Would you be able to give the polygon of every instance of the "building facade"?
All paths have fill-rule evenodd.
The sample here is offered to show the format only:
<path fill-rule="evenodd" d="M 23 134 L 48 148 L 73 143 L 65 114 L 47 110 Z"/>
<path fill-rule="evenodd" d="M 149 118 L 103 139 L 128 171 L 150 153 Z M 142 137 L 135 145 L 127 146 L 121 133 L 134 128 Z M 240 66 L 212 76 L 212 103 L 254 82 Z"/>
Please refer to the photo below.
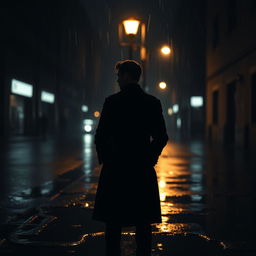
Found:
<path fill-rule="evenodd" d="M 93 68 L 95 64 L 94 55 L 100 55 L 99 49 L 96 49 L 97 39 L 92 29 L 86 13 L 79 0 L 71 1 L 47 1 L 37 1 L 35 5 L 26 6 L 18 1 L 12 1 L 12 5 L 0 9 L 1 23 L 3 35 L 0 45 L 1 58 L 0 79 L 0 133 L 1 137 L 20 135 L 39 135 L 44 128 L 50 133 L 57 133 L 61 131 L 74 132 L 81 131 L 83 115 L 82 106 L 88 104 L 89 92 L 95 86 L 94 81 Z"/>
<path fill-rule="evenodd" d="M 171 115 L 165 119 L 170 123 L 170 129 L 174 139 L 179 138 L 183 140 L 196 139 L 198 138 L 203 139 L 205 135 L 205 49 L 205 5 L 205 0 L 195 0 L 193 1 L 180 0 L 176 1 L 168 1 L 170 16 L 170 27 L 172 42 L 171 40 L 172 54 L 170 59 L 169 72 L 170 79 L 169 102 L 169 107 L 172 107 Z M 192 101 L 196 98 L 196 102 Z"/>
<path fill-rule="evenodd" d="M 256 2 L 252 0 L 248 1 L 236 0 L 209 0 L 207 10 L 207 65 L 206 69 L 207 77 L 207 116 L 206 125 L 207 135 L 210 141 L 217 143 L 228 145 L 235 145 L 245 147 L 255 147 L 256 143 L 256 43 L 255 31 L 256 21 Z"/>

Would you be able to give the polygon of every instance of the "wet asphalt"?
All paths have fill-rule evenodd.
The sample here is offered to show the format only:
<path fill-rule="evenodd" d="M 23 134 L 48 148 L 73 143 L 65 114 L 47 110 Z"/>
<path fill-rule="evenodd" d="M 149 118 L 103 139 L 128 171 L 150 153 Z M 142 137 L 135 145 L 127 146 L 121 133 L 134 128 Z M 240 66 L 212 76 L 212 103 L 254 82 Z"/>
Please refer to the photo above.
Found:
<path fill-rule="evenodd" d="M 104 225 L 91 219 L 100 168 L 98 164 L 92 135 L 88 134 L 71 140 L 49 138 L 45 140 L 37 139 L 20 139 L 7 143 L 1 155 L 4 168 L 1 182 L 0 221 L 1 228 L 0 237 L 0 255 L 44 255 L 48 254 L 61 255 L 104 255 Z M 199 140 L 195 140 L 184 143 L 170 141 L 163 151 L 155 168 L 157 173 L 160 193 L 162 216 L 162 223 L 153 225 L 153 233 L 152 256 L 170 255 L 174 256 L 179 255 L 256 255 L 255 216 L 255 173 L 254 154 L 241 149 L 226 148 L 209 145 Z M 134 228 L 123 228 L 122 241 L 122 255 L 129 256 L 135 255 Z M 122 200 L 117 193 L 116 198 L 108 198 L 117 202 Z"/>

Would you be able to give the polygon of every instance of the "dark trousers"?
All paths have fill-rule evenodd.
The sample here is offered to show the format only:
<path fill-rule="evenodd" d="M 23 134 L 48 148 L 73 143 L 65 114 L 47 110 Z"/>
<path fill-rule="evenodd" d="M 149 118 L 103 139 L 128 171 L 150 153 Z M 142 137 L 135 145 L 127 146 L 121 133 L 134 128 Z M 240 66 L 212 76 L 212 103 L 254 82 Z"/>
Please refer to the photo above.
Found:
<path fill-rule="evenodd" d="M 152 236 L 151 225 L 149 224 L 138 224 L 140 225 L 136 225 L 136 246 L 137 244 L 136 252 L 136 256 L 150 256 L 151 254 L 151 248 Z M 120 247 L 121 237 L 122 226 L 114 224 L 106 224 L 105 240 L 106 242 L 106 256 L 121 256 L 121 251 Z"/>

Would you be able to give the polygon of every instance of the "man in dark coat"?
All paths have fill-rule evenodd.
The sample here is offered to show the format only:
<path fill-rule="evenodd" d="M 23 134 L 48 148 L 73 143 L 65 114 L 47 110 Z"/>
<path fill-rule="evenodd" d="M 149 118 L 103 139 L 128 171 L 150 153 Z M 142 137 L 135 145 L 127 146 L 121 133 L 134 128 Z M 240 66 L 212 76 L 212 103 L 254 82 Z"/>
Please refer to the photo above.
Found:
<path fill-rule="evenodd" d="M 136 61 L 127 60 L 116 64 L 118 81 L 121 91 L 106 98 L 101 114 L 95 137 L 95 141 L 99 162 L 103 164 L 101 172 L 96 196 L 93 217 L 96 220 L 106 222 L 106 256 L 120 256 L 120 248 L 121 228 L 124 226 L 136 226 L 137 255 L 142 256 L 149 256 L 151 249 L 151 223 L 161 223 L 161 212 L 158 185 L 154 166 L 157 162 L 162 150 L 167 143 L 168 139 L 160 101 L 156 98 L 144 92 L 140 87 L 138 83 L 141 73 L 141 67 Z"/>

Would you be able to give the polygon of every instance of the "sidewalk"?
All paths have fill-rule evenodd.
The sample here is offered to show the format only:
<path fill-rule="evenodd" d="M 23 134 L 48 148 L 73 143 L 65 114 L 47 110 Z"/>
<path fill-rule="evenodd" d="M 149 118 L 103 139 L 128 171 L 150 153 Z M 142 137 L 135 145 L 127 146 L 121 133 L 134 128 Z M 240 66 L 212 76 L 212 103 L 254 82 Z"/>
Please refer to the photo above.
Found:
<path fill-rule="evenodd" d="M 1 147 L 0 158 L 2 165 L 1 169 L 0 190 L 0 207 L 1 211 L 0 218 L 0 223 L 4 221 L 5 216 L 8 211 L 12 212 L 18 209 L 20 211 L 28 206 L 33 207 L 30 198 L 37 198 L 38 191 L 42 190 L 42 194 L 47 193 L 54 188 L 52 188 L 53 181 L 62 175 L 85 164 L 85 156 L 84 147 L 85 142 L 82 136 L 68 139 L 65 137 L 48 137 L 45 141 L 39 137 L 22 137 L 20 136 L 9 140 Z"/>
<path fill-rule="evenodd" d="M 240 255 L 247 256 L 255 254 L 254 238 L 253 234 L 255 221 L 253 219 L 254 211 L 250 208 L 255 199 L 253 191 L 255 182 L 252 175 L 253 163 L 252 158 L 241 155 L 239 151 L 231 153 L 224 150 L 209 148 L 199 141 L 184 144 L 171 142 L 164 150 L 156 167 L 160 193 L 162 213 L 162 223 L 153 225 L 153 243 L 152 256 L 174 255 Z M 35 206 L 31 211 L 12 219 L 5 228 L 4 238 L 0 247 L 0 254 L 10 256 L 23 254 L 30 255 L 43 255 L 47 254 L 64 255 L 104 255 L 104 225 L 98 222 L 92 221 L 91 217 L 100 169 L 97 163 L 91 136 L 85 136 L 81 154 L 84 163 L 80 167 L 56 177 L 53 182 L 40 187 Z M 130 256 L 135 255 L 134 228 L 124 228 L 122 238 L 122 248 L 124 256 Z M 35 198 L 31 193 L 27 198 Z M 27 197 L 21 195 L 23 202 Z M 108 199 L 117 201 L 118 197 Z M 47 191 L 47 187 L 59 189 L 51 189 Z"/>
<path fill-rule="evenodd" d="M 63 138 L 57 137 L 59 138 L 50 137 L 46 140 L 42 140 L 41 138 L 33 138 L 19 137 L 15 139 L 11 139 L 1 147 L 0 158 L 3 165 L 1 173 L 2 178 L 1 181 L 1 197 L 19 191 L 42 184 L 52 179 L 58 175 L 63 173 L 80 165 L 84 162 L 81 154 L 83 145 L 82 139 L 76 138 L 68 140 L 64 137 Z"/>

